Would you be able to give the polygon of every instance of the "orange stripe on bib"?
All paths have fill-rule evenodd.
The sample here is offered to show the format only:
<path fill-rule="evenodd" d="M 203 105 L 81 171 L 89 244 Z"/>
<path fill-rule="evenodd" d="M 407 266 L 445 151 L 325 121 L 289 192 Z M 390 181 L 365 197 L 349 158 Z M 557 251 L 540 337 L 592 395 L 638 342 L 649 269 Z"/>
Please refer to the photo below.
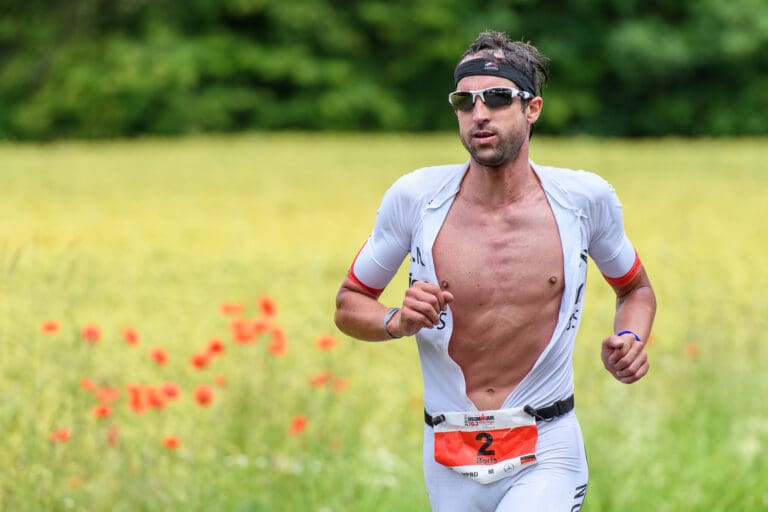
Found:
<path fill-rule="evenodd" d="M 489 465 L 510 459 L 534 454 L 538 435 L 536 425 L 484 431 L 464 431 L 434 432 L 435 459 L 443 465 L 449 466 Z"/>

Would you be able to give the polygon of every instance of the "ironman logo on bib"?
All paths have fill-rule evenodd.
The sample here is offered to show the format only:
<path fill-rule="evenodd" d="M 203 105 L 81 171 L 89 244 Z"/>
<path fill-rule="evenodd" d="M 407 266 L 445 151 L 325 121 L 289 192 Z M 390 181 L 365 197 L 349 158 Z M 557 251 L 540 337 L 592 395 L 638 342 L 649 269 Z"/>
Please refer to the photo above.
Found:
<path fill-rule="evenodd" d="M 521 407 L 501 410 L 464 413 L 460 412 L 444 413 L 435 415 L 434 436 L 434 453 L 436 461 L 473 480 L 483 484 L 494 482 L 510 475 L 522 466 L 536 461 L 535 451 L 538 434 L 535 418 L 527 413 Z"/>

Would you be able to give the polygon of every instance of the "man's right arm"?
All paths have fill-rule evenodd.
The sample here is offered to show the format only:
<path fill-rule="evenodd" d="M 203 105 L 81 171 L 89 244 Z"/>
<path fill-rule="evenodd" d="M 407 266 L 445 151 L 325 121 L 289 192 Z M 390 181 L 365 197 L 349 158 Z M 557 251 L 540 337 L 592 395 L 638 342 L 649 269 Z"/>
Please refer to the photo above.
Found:
<path fill-rule="evenodd" d="M 416 281 L 407 289 L 399 311 L 389 317 L 385 331 L 384 320 L 392 309 L 379 302 L 379 297 L 395 275 L 411 247 L 411 239 L 421 204 L 413 192 L 419 188 L 400 179 L 384 195 L 372 234 L 356 256 L 345 279 L 337 293 L 336 302 L 335 323 L 340 330 L 350 336 L 367 341 L 382 341 L 412 335 L 424 327 L 430 328 L 438 324 L 440 313 L 453 298 L 451 294 L 443 291 L 436 285 Z"/>
<path fill-rule="evenodd" d="M 400 310 L 391 317 L 385 331 L 384 320 L 390 308 L 379 302 L 378 297 L 366 290 L 348 276 L 339 289 L 336 299 L 336 310 L 334 319 L 337 326 L 344 333 L 355 338 L 368 341 L 383 341 L 413 335 L 422 328 L 431 328 L 439 324 L 439 315 L 454 298 L 450 292 L 443 291 L 435 285 L 417 281 L 407 290 Z"/>

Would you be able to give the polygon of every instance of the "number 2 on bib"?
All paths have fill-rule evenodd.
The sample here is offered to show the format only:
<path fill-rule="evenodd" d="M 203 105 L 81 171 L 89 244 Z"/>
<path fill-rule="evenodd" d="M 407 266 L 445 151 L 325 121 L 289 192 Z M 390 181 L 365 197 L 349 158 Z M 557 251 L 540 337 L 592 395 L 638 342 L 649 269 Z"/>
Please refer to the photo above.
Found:
<path fill-rule="evenodd" d="M 478 457 L 487 456 L 491 456 L 495 455 L 495 450 L 491 450 L 489 449 L 493 441 L 493 437 L 490 433 L 484 432 L 480 432 L 475 438 L 475 440 L 480 441 L 486 441 L 480 447 L 477 452 Z"/>

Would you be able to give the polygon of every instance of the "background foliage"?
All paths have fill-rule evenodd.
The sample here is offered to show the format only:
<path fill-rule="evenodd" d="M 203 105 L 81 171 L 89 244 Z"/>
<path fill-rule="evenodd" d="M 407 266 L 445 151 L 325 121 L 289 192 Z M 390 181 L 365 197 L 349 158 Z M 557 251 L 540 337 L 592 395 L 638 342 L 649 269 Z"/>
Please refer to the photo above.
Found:
<path fill-rule="evenodd" d="M 768 4 L 762 0 L 570 0 L 492 0 L 481 3 L 461 0 L 290 0 L 190 0 L 183 2 L 147 0 L 5 0 L 0 6 L 0 138 L 13 139 L 91 138 L 251 130 L 453 130 L 454 123 L 445 99 L 456 60 L 479 31 L 490 28 L 507 31 L 512 37 L 530 40 L 552 58 L 552 83 L 544 92 L 547 108 L 538 132 L 554 134 L 585 133 L 616 136 L 768 134 L 768 106 Z"/>

